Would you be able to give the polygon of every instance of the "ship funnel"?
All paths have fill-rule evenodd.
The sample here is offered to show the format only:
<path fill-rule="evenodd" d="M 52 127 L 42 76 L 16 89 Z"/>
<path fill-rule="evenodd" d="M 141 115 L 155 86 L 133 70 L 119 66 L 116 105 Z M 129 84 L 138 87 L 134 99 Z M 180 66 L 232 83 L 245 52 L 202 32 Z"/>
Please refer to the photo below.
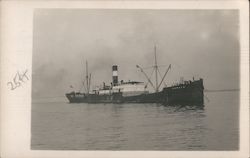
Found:
<path fill-rule="evenodd" d="M 113 77 L 112 75 L 113 86 L 119 85 L 118 84 L 118 66 L 117 65 L 113 65 L 112 68 Z"/>

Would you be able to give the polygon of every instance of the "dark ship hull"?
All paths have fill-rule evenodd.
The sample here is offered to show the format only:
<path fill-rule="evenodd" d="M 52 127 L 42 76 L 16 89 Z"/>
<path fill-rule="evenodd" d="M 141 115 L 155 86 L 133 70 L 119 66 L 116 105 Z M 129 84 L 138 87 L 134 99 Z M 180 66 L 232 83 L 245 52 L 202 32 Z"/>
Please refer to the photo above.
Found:
<path fill-rule="evenodd" d="M 199 105 L 203 106 L 204 104 L 204 93 L 203 95 L 204 88 L 203 83 L 203 79 L 199 79 L 201 80 L 189 81 L 185 81 L 184 83 L 169 87 L 166 87 L 162 89 L 162 91 L 151 93 L 147 93 L 138 95 L 130 96 L 125 96 L 124 97 L 123 92 L 116 92 L 108 94 L 100 95 L 101 94 L 96 94 L 74 93 L 76 92 L 67 93 L 66 96 L 68 99 L 70 103 L 158 103 L 166 105 Z"/>

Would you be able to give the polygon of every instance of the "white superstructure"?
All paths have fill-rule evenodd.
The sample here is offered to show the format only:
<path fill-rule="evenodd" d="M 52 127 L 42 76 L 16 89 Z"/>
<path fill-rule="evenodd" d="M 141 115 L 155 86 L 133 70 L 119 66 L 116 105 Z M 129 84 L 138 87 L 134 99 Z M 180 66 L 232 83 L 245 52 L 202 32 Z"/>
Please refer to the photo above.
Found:
<path fill-rule="evenodd" d="M 108 95 L 110 94 L 122 92 L 122 95 L 125 96 L 134 96 L 147 93 L 149 92 L 145 89 L 145 86 L 143 82 L 125 82 L 127 83 L 123 83 L 116 85 L 118 86 L 113 86 L 112 88 L 108 89 L 101 89 L 95 92 L 98 93 L 100 95 Z"/>
<path fill-rule="evenodd" d="M 145 87 L 144 83 L 140 82 L 127 82 L 129 83 L 124 83 L 117 86 L 115 86 L 112 88 L 113 92 L 122 92 L 122 95 L 125 96 L 132 96 L 148 93 L 148 92 L 145 88 Z"/>
<path fill-rule="evenodd" d="M 124 82 L 122 79 L 119 83 L 118 78 L 118 67 L 117 65 L 113 65 L 112 68 L 112 81 L 111 85 L 105 85 L 105 83 L 103 83 L 103 87 L 99 89 L 93 90 L 94 91 L 90 93 L 92 94 L 103 95 L 111 95 L 115 93 L 122 93 L 122 96 L 126 97 L 127 96 L 135 96 L 147 93 L 149 93 L 149 91 L 147 91 L 145 87 L 146 87 L 144 83 L 142 82 L 132 81 Z"/>

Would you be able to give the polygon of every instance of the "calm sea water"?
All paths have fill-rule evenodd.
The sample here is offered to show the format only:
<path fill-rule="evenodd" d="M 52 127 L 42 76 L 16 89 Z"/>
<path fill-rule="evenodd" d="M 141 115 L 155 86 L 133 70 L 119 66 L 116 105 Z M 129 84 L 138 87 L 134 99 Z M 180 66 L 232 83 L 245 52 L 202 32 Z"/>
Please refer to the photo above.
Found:
<path fill-rule="evenodd" d="M 32 120 L 31 131 L 32 135 L 31 144 L 31 149 L 66 150 L 238 150 L 239 144 L 239 92 L 222 92 L 218 93 L 206 93 L 205 105 L 203 109 L 192 107 L 182 108 L 165 106 L 157 104 L 71 104 L 66 101 L 33 101 L 32 108 Z"/>

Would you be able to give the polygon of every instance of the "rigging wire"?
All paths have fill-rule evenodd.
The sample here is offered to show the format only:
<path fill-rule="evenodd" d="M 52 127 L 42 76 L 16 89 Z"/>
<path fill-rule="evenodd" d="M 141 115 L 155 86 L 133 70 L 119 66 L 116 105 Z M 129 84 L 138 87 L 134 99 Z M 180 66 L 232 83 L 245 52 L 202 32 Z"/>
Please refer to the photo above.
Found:
<path fill-rule="evenodd" d="M 149 80 L 150 80 L 155 70 L 156 69 L 153 69 L 150 75 Z M 147 86 L 149 82 L 150 81 L 148 81 L 145 86 L 146 88 Z"/>
<path fill-rule="evenodd" d="M 157 69 L 161 78 L 164 79 L 163 78 L 159 70 L 160 69 Z M 164 80 L 163 81 L 164 85 L 166 86 L 167 85 Z M 160 86 L 159 87 L 160 89 Z"/>

